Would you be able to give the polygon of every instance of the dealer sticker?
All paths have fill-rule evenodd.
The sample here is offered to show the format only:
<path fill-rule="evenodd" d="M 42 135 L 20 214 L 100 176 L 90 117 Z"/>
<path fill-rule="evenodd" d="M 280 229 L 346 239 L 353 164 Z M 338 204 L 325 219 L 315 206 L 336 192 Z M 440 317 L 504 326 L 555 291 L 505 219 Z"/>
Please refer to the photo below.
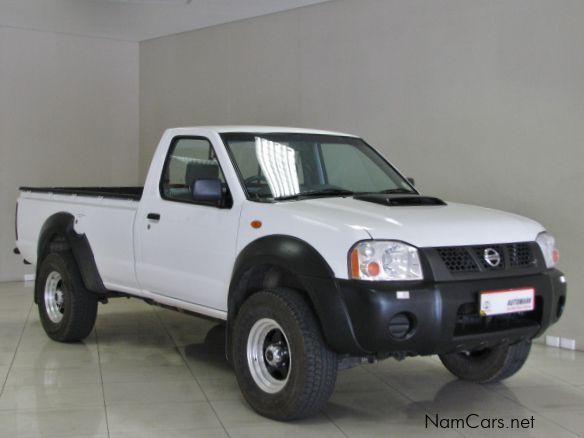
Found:
<path fill-rule="evenodd" d="M 480 316 L 487 316 L 511 313 L 529 311 L 533 310 L 535 306 L 534 288 L 524 288 L 518 289 L 494 291 L 485 291 L 480 294 Z"/>

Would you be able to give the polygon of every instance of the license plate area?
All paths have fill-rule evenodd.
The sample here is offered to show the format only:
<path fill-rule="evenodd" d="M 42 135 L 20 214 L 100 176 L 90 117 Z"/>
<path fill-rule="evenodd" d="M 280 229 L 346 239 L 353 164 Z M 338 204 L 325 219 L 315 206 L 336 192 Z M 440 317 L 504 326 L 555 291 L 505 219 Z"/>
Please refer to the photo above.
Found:
<path fill-rule="evenodd" d="M 514 313 L 530 311 L 534 310 L 535 306 L 535 290 L 532 288 L 520 288 L 516 289 L 489 291 L 484 291 L 480 293 L 480 316 L 489 316 Z"/>

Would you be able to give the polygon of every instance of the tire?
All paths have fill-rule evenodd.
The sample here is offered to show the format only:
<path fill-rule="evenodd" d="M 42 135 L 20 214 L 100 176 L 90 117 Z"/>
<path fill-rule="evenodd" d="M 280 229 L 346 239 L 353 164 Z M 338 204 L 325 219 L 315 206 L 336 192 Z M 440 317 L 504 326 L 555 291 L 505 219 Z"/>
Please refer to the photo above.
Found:
<path fill-rule="evenodd" d="M 237 315 L 233 327 L 232 350 L 233 364 L 238 383 L 245 399 L 256 412 L 269 418 L 282 421 L 304 418 L 318 413 L 329 399 L 335 386 L 338 363 L 337 355 L 328 348 L 322 336 L 319 324 L 311 308 L 305 299 L 298 291 L 280 288 L 257 292 L 245 301 Z"/>
<path fill-rule="evenodd" d="M 42 262 L 35 286 L 36 299 L 42 324 L 45 331 L 50 338 L 59 342 L 72 342 L 84 340 L 91 332 L 95 324 L 98 303 L 96 295 L 86 290 L 76 262 L 69 252 L 50 253 Z"/>
<path fill-rule="evenodd" d="M 460 379 L 478 383 L 493 383 L 506 379 L 519 371 L 526 361 L 529 355 L 531 347 L 531 341 L 522 341 L 518 343 L 510 345 L 507 344 L 472 352 L 464 353 L 452 353 L 439 356 L 442 362 L 449 371 Z"/>

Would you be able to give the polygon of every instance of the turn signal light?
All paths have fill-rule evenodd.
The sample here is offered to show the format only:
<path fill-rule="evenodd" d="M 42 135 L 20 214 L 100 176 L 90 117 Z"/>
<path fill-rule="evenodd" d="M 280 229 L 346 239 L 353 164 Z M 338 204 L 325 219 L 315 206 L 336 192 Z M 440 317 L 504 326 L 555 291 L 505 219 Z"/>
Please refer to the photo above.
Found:
<path fill-rule="evenodd" d="M 359 258 L 358 249 L 354 248 L 351 253 L 351 270 L 352 278 L 357 279 L 360 277 Z"/>

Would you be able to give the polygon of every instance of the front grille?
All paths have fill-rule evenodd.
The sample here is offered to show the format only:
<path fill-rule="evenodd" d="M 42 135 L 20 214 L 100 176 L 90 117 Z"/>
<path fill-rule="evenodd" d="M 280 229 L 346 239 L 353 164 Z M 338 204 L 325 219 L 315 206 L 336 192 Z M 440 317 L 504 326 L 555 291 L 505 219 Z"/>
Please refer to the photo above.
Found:
<path fill-rule="evenodd" d="M 447 269 L 452 274 L 499 271 L 514 269 L 519 269 L 535 267 L 537 263 L 534 247 L 535 243 L 531 242 L 522 242 L 520 243 L 468 246 L 446 247 L 436 248 L 437 253 Z"/>
<path fill-rule="evenodd" d="M 448 269 L 452 272 L 458 273 L 459 272 L 477 272 L 479 268 L 465 247 L 444 247 L 442 248 L 437 248 L 438 253 Z"/>
<path fill-rule="evenodd" d="M 509 265 L 513 267 L 531 266 L 535 264 L 536 262 L 535 256 L 532 247 L 529 243 L 517 243 L 508 245 Z"/>

